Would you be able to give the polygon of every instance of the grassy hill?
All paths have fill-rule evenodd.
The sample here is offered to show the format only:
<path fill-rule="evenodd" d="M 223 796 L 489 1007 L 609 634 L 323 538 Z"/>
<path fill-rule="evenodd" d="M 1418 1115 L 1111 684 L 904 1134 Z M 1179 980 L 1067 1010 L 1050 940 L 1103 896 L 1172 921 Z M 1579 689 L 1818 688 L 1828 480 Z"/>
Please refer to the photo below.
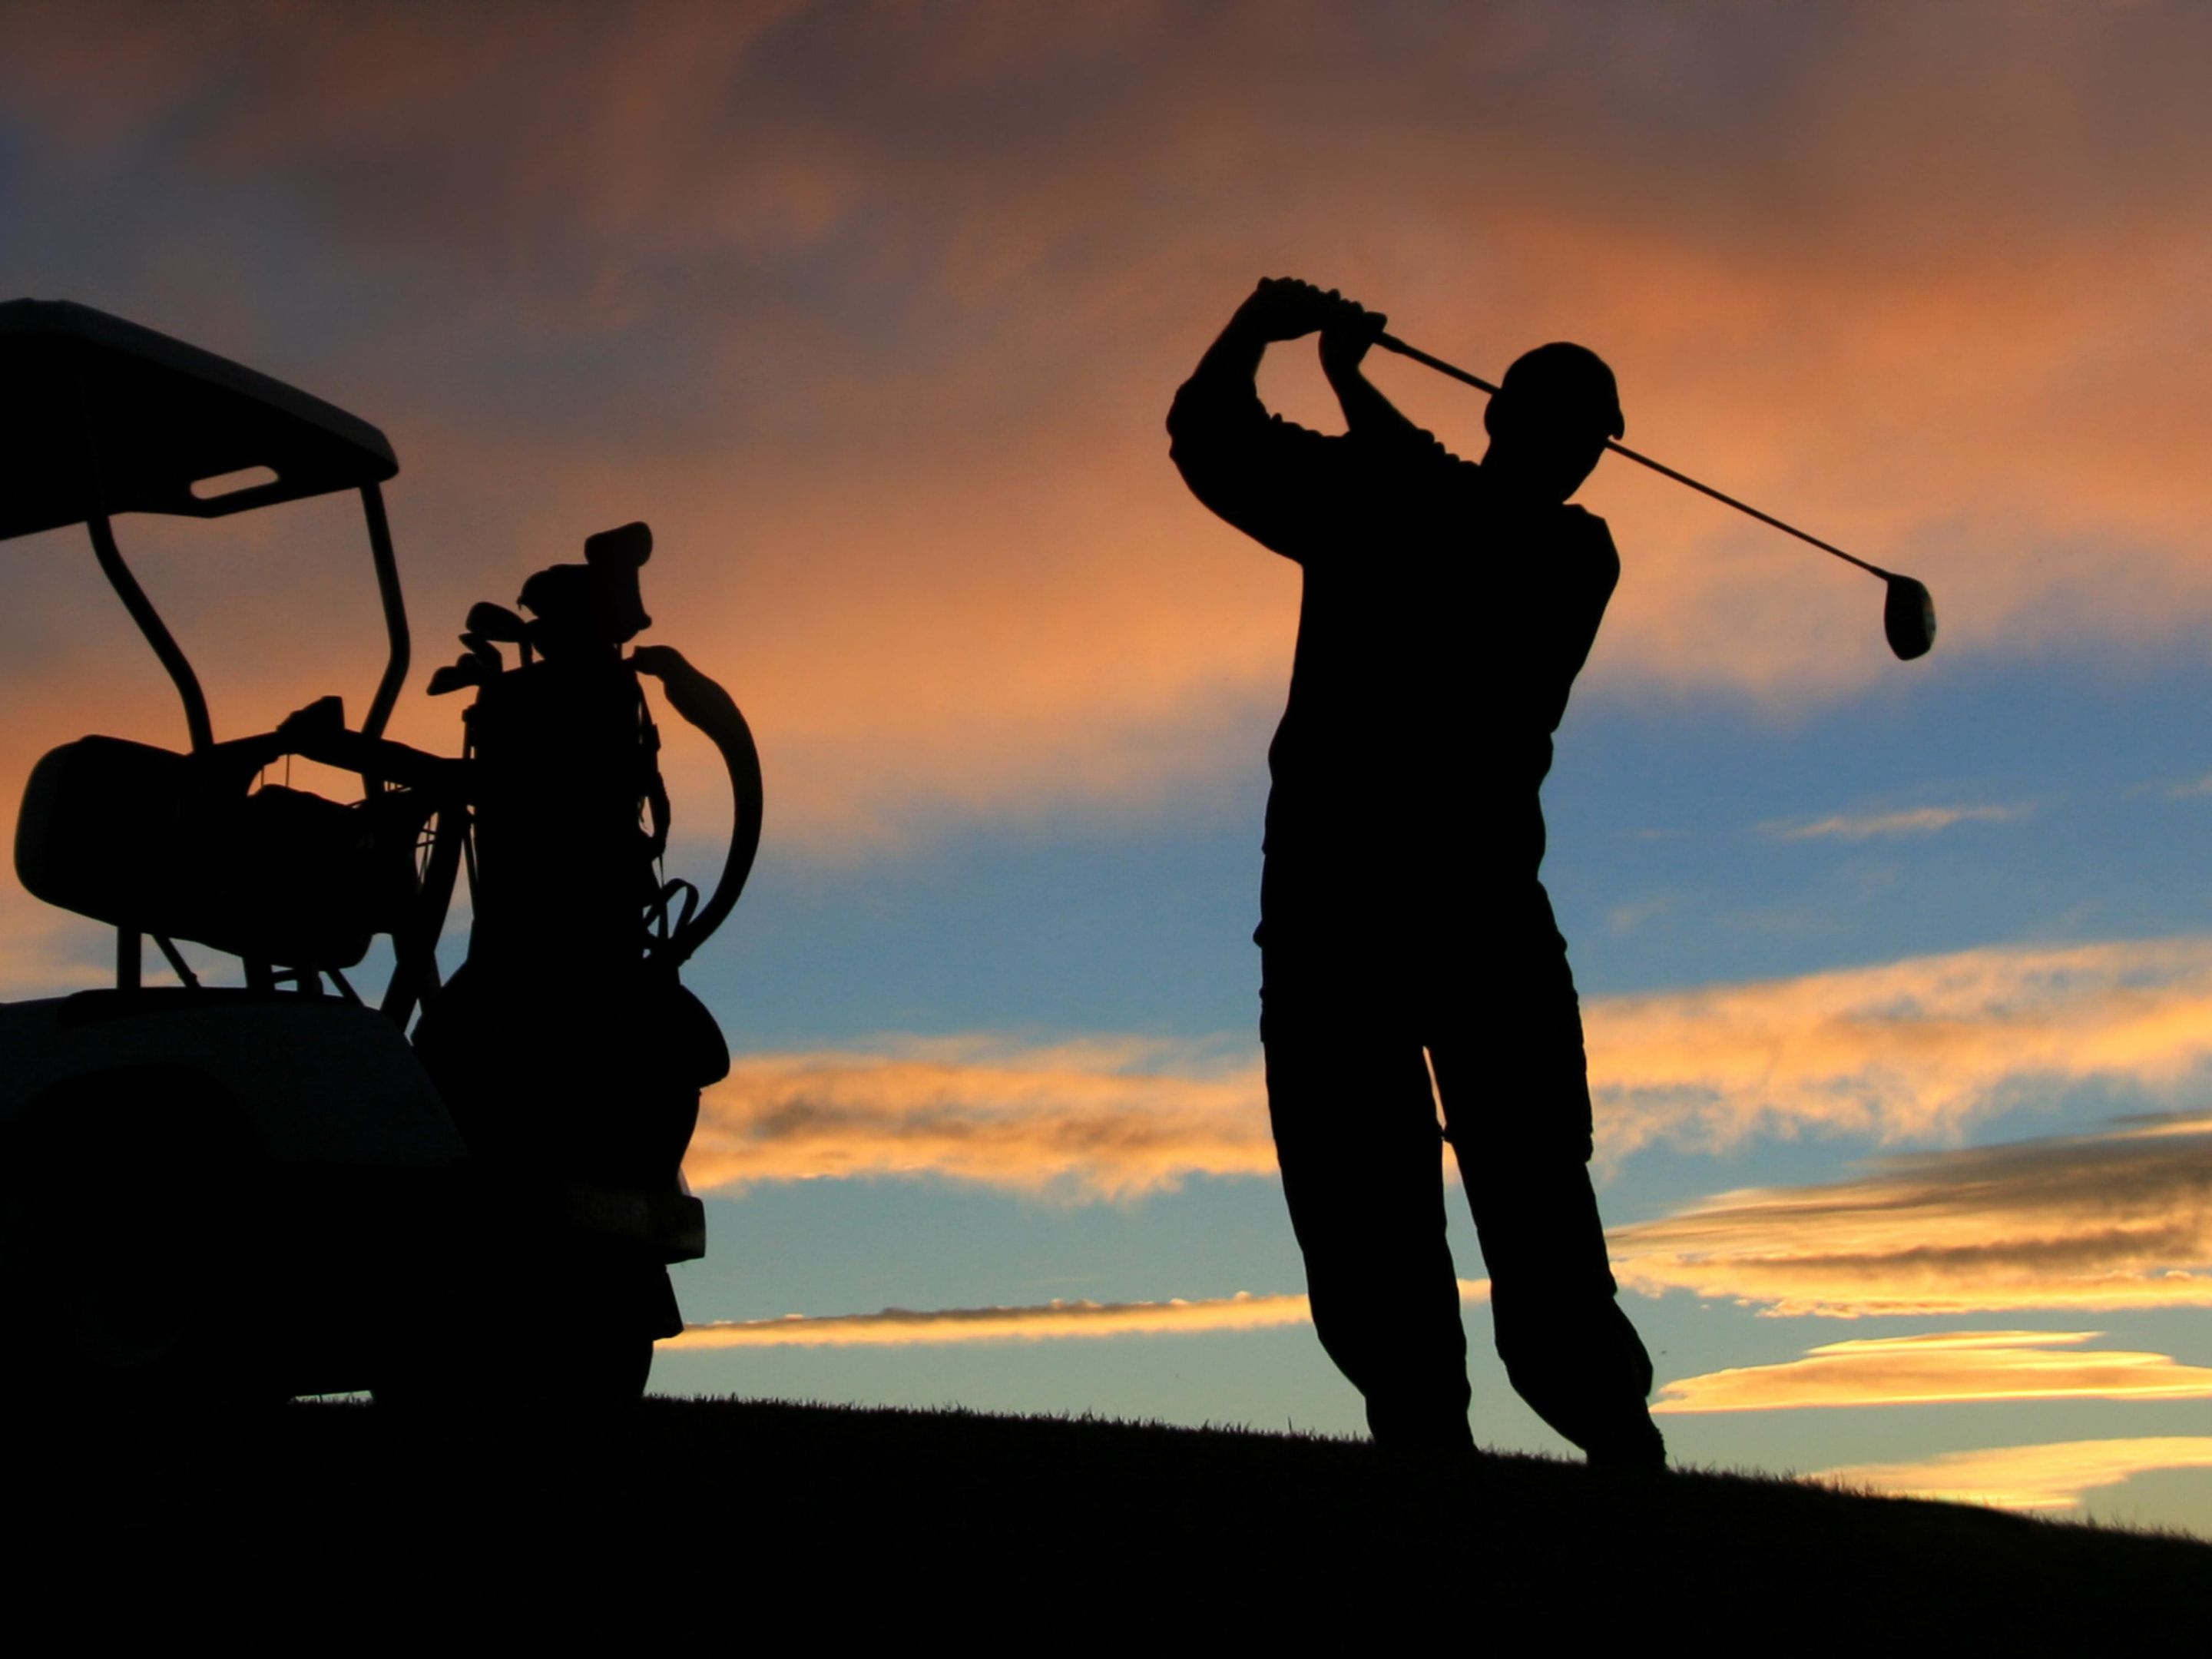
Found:
<path fill-rule="evenodd" d="M 313 1644 L 428 1641 L 455 1632 L 613 1639 L 627 1648 L 684 1638 L 749 1648 L 842 1647 L 863 1631 L 1027 1648 L 1352 1638 L 1363 1645 L 1528 1636 L 1548 1625 L 1561 1640 L 1671 1647 L 1670 1635 L 1791 1650 L 2014 1641 L 2032 1650 L 2202 1634 L 2212 1623 L 2212 1546 L 2179 1538 L 2046 1523 L 1949 1505 L 1844 1495 L 1775 1480 L 1698 1474 L 1617 1478 L 1539 1458 L 1489 1456 L 1455 1474 L 1393 1465 L 1365 1444 L 1255 1433 L 733 1401 L 653 1400 L 632 1413 L 594 1415 L 514 1407 L 410 1419 L 356 1405 L 296 1405 L 262 1418 L 12 1425 L 0 1463 L 17 1540 L 6 1553 L 10 1614 L 60 1613 L 105 1636 L 134 1626 Z"/>

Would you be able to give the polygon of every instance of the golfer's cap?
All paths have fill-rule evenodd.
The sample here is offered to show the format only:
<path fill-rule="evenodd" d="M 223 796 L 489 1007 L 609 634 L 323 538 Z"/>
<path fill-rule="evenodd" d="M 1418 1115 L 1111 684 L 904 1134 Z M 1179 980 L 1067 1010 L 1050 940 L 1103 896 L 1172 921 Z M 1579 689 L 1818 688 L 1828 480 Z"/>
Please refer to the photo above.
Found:
<path fill-rule="evenodd" d="M 1506 371 L 1493 405 L 1508 404 L 1513 417 L 1531 416 L 1545 425 L 1560 425 L 1585 430 L 1595 426 L 1617 440 L 1626 435 L 1614 374 L 1602 359 L 1586 348 L 1571 343 L 1556 342 L 1537 347 L 1517 358 Z"/>

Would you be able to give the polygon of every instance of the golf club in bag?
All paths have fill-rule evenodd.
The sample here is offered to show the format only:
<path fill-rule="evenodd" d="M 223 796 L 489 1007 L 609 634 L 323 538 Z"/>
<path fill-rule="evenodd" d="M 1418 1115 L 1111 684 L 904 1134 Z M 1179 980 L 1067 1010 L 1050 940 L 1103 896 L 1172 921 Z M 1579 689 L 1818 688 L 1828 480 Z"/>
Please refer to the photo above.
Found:
<path fill-rule="evenodd" d="M 1899 659 L 1908 661 L 1924 655 L 1931 649 L 1938 627 L 1931 595 L 1924 585 L 1912 578 L 1889 572 L 1726 494 L 1608 439 L 1606 448 L 1882 579 L 1887 586 L 1883 627 L 1890 647 Z M 1499 389 L 1493 384 L 1407 344 L 1386 332 L 1376 336 L 1376 344 L 1493 396 Z"/>

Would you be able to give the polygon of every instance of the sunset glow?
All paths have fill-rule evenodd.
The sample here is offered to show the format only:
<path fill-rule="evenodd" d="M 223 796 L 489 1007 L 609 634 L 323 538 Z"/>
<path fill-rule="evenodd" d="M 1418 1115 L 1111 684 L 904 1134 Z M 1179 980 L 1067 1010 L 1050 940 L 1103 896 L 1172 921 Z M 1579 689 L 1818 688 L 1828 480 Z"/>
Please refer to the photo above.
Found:
<path fill-rule="evenodd" d="M 380 6 L 80 3 L 0 8 L 0 298 L 72 299 L 186 339 L 344 407 L 389 435 L 401 469 L 386 487 L 415 652 L 392 735 L 458 756 L 464 698 L 425 695 L 470 613 L 611 526 L 649 520 L 648 631 L 726 684 L 760 739 L 767 829 L 744 902 L 684 975 L 729 1041 L 684 1168 L 708 1215 L 708 1256 L 672 1273 L 687 1329 L 660 1350 L 659 1390 L 1366 1431 L 1359 1401 L 1314 1340 L 1273 1150 L 1253 949 L 1269 763 L 1298 623 L 1301 574 L 1197 502 L 1168 458 L 1169 400 L 1259 276 L 1305 276 L 1386 313 L 1394 334 L 1487 376 L 1542 341 L 1583 342 L 1616 372 L 1628 443 L 1930 587 L 1943 621 L 1933 653 L 1901 663 L 1884 647 L 1879 582 L 1616 457 L 1575 498 L 1608 523 L 1623 574 L 1556 739 L 1543 869 L 1580 990 L 1613 1268 L 1656 1358 L 1675 1458 L 2045 1510 L 2142 1497 L 2144 1521 L 2212 1532 L 2212 218 L 2211 11 L 2185 7 L 1336 3 L 831 5 L 809 0 Z M 219 737 L 245 736 L 328 694 L 359 720 L 384 659 L 377 592 L 354 504 L 337 495 L 213 522 L 121 514 L 116 534 L 205 682 Z M 72 527 L 9 543 L 0 614 L 0 831 L 40 756 L 89 732 L 182 745 L 178 700 Z M 0 896 L 0 995 L 23 1000 L 112 982 L 114 935 L 8 886 Z M 1481 1444 L 1562 1453 L 1494 1358 L 1482 1251 L 1438 1137 Z M 711 886 L 731 810 L 720 759 L 651 690 L 676 816 L 664 874 Z M 1463 1054 L 1502 1057 L 1528 1038 L 1495 1012 L 1523 967 L 1483 925 L 1455 924 L 1448 1012 Z M 1438 817 L 1479 843 L 1488 716 L 1387 793 L 1346 791 L 1351 811 Z M 1483 453 L 1484 398 L 1397 356 L 1373 381 L 1455 453 Z M 1291 419 L 1341 427 L 1309 340 L 1271 349 L 1259 387 Z M 1480 570 L 1463 668 L 1525 624 Z M 1476 1062 L 1468 1109 L 1510 1124 L 1541 1108 Z M 1390 890 L 1372 857 L 1334 873 L 1371 908 Z M 292 783 L 351 800 L 358 779 L 301 767 Z M 441 950 L 450 973 L 470 926 L 465 885 Z M 237 983 L 238 962 L 185 946 L 211 981 Z"/>
<path fill-rule="evenodd" d="M 2212 1305 L 2212 1219 L 2204 1201 L 2212 1181 L 2212 1119 L 2182 1117 L 2125 1126 L 2110 1133 L 1887 1158 L 1864 1177 L 1826 1187 L 1728 1193 L 1675 1215 L 1618 1230 L 1613 1237 L 1616 1272 L 1649 1294 L 1677 1288 L 1785 1316 L 1938 1315 L 2035 1309 L 2200 1308 Z"/>
<path fill-rule="evenodd" d="M 1238 1295 L 1208 1300 L 1127 1304 L 1059 1302 L 1030 1307 L 910 1310 L 893 1309 L 873 1314 L 811 1316 L 793 1314 L 777 1319 L 718 1322 L 690 1328 L 666 1345 L 672 1351 L 744 1346 L 903 1346 L 967 1342 L 1185 1334 L 1258 1329 L 1307 1323 L 1310 1316 L 1304 1295 Z M 1461 1281 L 1462 1299 L 1479 1302 L 1487 1294 L 1487 1285 Z"/>
<path fill-rule="evenodd" d="M 2100 1333 L 2014 1331 L 1937 1334 L 1827 1344 L 1812 1350 L 1803 1358 L 1778 1365 L 1732 1370 L 1667 1382 L 1653 1409 L 1667 1413 L 1724 1412 L 2045 1399 L 2201 1399 L 2212 1395 L 2212 1370 L 2179 1364 L 2166 1355 L 2086 1349 Z"/>
<path fill-rule="evenodd" d="M 1893 1494 L 2029 1510 L 2058 1510 L 2081 1506 L 2088 1497 L 2145 1472 L 2212 1468 L 2212 1437 L 2144 1437 L 2131 1438 L 1993 1448 L 1951 1453 L 1920 1462 L 1861 1465 L 1822 1471 L 1818 1477 L 1849 1489 L 1871 1489 Z"/>

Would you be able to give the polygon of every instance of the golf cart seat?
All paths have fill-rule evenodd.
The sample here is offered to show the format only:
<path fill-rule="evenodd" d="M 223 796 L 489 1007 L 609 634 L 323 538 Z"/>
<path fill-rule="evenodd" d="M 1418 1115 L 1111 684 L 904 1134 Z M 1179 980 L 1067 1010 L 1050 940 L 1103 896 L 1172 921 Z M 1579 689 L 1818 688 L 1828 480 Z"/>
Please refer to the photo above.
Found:
<path fill-rule="evenodd" d="M 412 836 L 404 823 L 405 797 L 381 797 L 377 807 L 343 805 L 307 792 L 271 785 L 247 793 L 252 774 L 140 743 L 92 735 L 49 751 L 32 771 L 20 813 L 14 855 L 22 885 L 41 901 L 115 927 L 203 945 L 256 962 L 338 969 L 360 963 L 374 933 L 396 926 L 413 892 Z"/>

